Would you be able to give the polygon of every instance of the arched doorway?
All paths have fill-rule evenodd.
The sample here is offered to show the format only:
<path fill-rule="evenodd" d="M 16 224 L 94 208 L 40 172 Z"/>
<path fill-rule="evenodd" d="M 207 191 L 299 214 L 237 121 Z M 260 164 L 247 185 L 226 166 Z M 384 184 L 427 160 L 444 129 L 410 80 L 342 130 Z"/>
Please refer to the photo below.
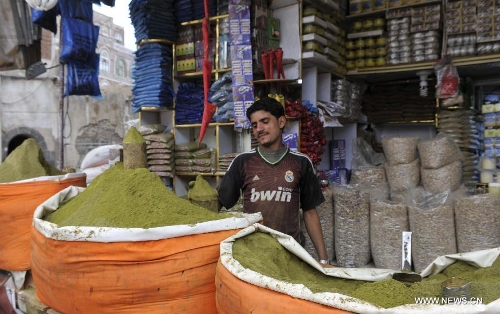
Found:
<path fill-rule="evenodd" d="M 31 137 L 27 135 L 21 134 L 22 135 L 17 135 L 10 140 L 8 144 L 7 152 L 7 156 L 19 146 L 24 142 L 24 140 L 31 138 Z"/>

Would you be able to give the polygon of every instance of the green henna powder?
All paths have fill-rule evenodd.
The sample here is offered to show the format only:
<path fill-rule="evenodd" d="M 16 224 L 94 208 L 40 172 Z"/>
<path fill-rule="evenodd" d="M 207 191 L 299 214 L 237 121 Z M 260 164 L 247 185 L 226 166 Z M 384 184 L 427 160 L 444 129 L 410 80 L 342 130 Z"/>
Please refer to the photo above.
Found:
<path fill-rule="evenodd" d="M 209 201 L 218 199 L 218 195 L 216 190 L 200 175 L 196 176 L 196 181 L 190 183 L 191 187 L 188 192 L 188 199 L 199 201 Z"/>
<path fill-rule="evenodd" d="M 485 268 L 477 268 L 462 262 L 457 262 L 451 265 L 439 274 L 424 278 L 422 282 L 414 283 L 411 287 L 407 287 L 402 283 L 392 279 L 388 279 L 377 282 L 370 282 L 344 279 L 328 276 L 319 272 L 287 250 L 275 239 L 271 235 L 260 232 L 256 232 L 236 240 L 233 247 L 233 257 L 244 267 L 273 278 L 295 284 L 303 284 L 315 293 L 322 292 L 333 292 L 356 298 L 384 308 L 394 307 L 406 304 L 415 304 L 415 298 L 422 297 L 441 297 L 441 284 L 446 278 L 457 277 L 471 281 L 471 297 L 482 298 L 484 305 L 500 298 L 500 258 L 495 261 L 491 267 Z"/>
<path fill-rule="evenodd" d="M 134 127 L 132 126 L 127 132 L 123 140 L 123 143 L 142 143 L 146 141 L 139 131 Z"/>
<path fill-rule="evenodd" d="M 115 165 L 100 175 L 80 194 L 61 205 L 59 209 L 46 217 L 47 221 L 53 222 L 59 226 L 84 226 L 130 228 L 151 228 L 165 226 L 191 224 L 233 217 L 229 214 L 218 214 L 205 209 L 177 196 L 163 184 L 162 180 L 156 175 L 144 168 L 125 170 L 122 163 L 116 163 Z"/>
<path fill-rule="evenodd" d="M 5 183 L 34 178 L 42 176 L 48 176 L 63 175 L 64 173 L 50 165 L 44 158 L 43 153 L 36 140 L 32 138 L 27 139 L 13 151 L 7 157 L 4 162 L 0 164 L 0 183 Z"/>

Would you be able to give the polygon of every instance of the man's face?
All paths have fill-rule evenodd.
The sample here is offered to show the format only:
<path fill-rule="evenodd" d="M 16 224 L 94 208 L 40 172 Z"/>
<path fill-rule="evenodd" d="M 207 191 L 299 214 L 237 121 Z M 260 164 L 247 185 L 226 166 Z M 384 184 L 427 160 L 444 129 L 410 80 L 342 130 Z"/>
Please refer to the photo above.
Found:
<path fill-rule="evenodd" d="M 285 125 L 286 121 L 285 117 L 283 116 L 278 119 L 268 112 L 266 111 L 260 110 L 255 112 L 250 116 L 250 120 L 252 125 L 252 130 L 253 134 L 258 141 L 260 145 L 266 148 L 271 149 L 278 149 L 282 144 L 282 129 Z"/>

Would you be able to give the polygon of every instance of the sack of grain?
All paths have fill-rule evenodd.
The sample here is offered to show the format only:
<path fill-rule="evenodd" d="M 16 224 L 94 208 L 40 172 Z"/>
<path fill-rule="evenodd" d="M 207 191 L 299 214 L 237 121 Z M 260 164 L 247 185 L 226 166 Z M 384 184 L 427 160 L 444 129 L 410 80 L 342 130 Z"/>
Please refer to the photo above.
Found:
<path fill-rule="evenodd" d="M 388 163 L 391 165 L 404 164 L 408 164 L 414 161 L 417 157 L 417 142 L 419 141 L 419 137 L 414 136 L 412 137 L 393 137 L 383 138 L 382 141 L 383 150 Z"/>
<path fill-rule="evenodd" d="M 371 167 L 373 168 L 357 169 L 352 169 L 351 174 L 351 178 L 350 180 L 351 184 L 355 184 L 370 185 L 375 186 L 387 182 L 385 170 L 383 167 Z"/>
<path fill-rule="evenodd" d="M 458 252 L 470 252 L 500 247 L 500 195 L 490 194 L 461 197 L 454 200 L 457 241 Z"/>
<path fill-rule="evenodd" d="M 458 160 L 463 160 L 463 157 L 457 145 L 452 138 L 444 133 L 440 133 L 434 138 L 419 141 L 417 145 L 418 151 L 420 157 L 422 168 L 429 169 L 437 169 Z"/>
<path fill-rule="evenodd" d="M 422 184 L 426 190 L 434 194 L 441 193 L 449 190 L 454 191 L 459 188 L 462 182 L 462 166 L 460 161 L 455 161 L 449 164 L 437 169 L 429 169 L 421 168 L 421 172 Z"/>
<path fill-rule="evenodd" d="M 385 169 L 388 182 L 392 191 L 397 192 L 402 192 L 415 187 L 419 184 L 420 180 L 420 163 L 418 158 L 409 163 L 403 163 L 392 165 L 388 163 L 385 164 Z"/>
<path fill-rule="evenodd" d="M 457 253 L 454 214 L 451 198 L 449 193 L 432 194 L 424 190 L 424 202 L 413 202 L 409 204 L 408 209 L 410 228 L 412 232 L 412 251 L 414 268 L 416 272 L 420 272 L 439 256 L 449 254 Z"/>
<path fill-rule="evenodd" d="M 331 188 L 323 192 L 325 202 L 315 208 L 317 212 L 319 217 L 326 249 L 327 251 L 328 257 L 331 261 L 335 259 L 335 241 L 334 234 L 335 230 L 334 225 L 334 217 L 333 196 L 333 192 Z M 316 259 L 319 259 L 314 245 L 311 240 L 307 231 L 303 217 L 301 217 L 301 230 L 305 237 L 305 244 L 304 246 L 308 253 Z"/>
<path fill-rule="evenodd" d="M 371 260 L 370 239 L 370 224 L 369 220 L 370 216 L 370 194 L 367 190 L 352 186 L 342 186 L 336 185 L 333 187 L 335 219 L 335 251 L 337 262 L 340 267 L 361 267 L 367 264 Z"/>
<path fill-rule="evenodd" d="M 372 256 L 374 264 L 378 268 L 392 269 L 397 270 L 401 268 L 401 253 L 402 231 L 409 231 L 409 223 L 407 207 L 404 203 L 400 203 L 372 198 L 370 205 L 370 239 Z"/>

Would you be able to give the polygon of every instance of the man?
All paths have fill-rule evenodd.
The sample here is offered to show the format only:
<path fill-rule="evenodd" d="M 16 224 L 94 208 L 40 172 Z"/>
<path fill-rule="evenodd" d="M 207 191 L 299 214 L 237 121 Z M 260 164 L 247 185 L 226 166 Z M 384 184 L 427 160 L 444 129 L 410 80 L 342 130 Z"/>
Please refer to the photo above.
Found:
<path fill-rule="evenodd" d="M 259 143 L 258 147 L 249 152 L 240 154 L 233 160 L 221 182 L 218 191 L 220 205 L 230 209 L 237 202 L 242 191 L 244 212 L 249 213 L 261 212 L 266 226 L 291 236 L 300 244 L 299 209 L 302 208 L 306 228 L 318 254 L 321 263 L 329 264 L 318 214 L 315 208 L 325 201 L 311 161 L 306 155 L 290 150 L 282 144 L 282 133 L 286 123 L 285 115 L 283 106 L 274 99 L 267 97 L 257 101 L 247 110 L 246 114 L 251 123 L 253 134 Z"/>

